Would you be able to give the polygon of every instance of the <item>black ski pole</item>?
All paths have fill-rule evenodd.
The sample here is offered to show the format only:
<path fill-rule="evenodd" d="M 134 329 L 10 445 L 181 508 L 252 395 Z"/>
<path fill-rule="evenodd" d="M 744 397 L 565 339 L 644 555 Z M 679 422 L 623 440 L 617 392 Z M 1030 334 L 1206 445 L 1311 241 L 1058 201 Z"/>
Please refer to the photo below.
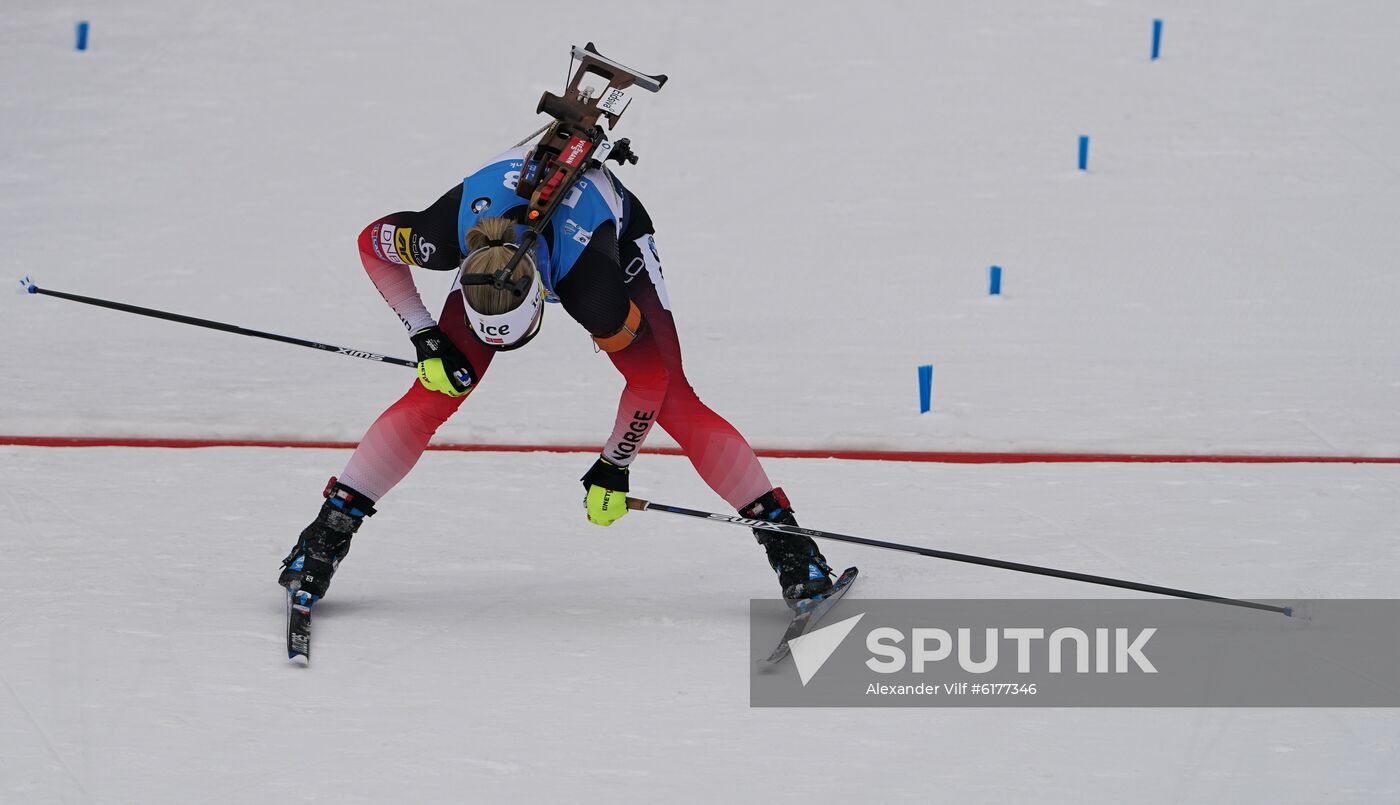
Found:
<path fill-rule="evenodd" d="M 629 497 L 626 502 L 629 509 L 643 511 L 656 511 L 721 522 L 789 534 L 828 539 L 918 554 L 930 557 L 1133 590 L 1167 596 L 1211 602 L 1239 607 L 1280 613 L 1292 618 L 1293 608 L 1223 597 L 1106 577 L 1013 562 L 829 532 L 677 507 Z"/>
<path fill-rule="evenodd" d="M 27 277 L 20 281 L 27 293 L 50 296 L 100 307 L 242 335 L 262 338 L 321 350 L 373 361 L 416 368 L 416 362 L 377 354 L 365 351 L 332 345 L 249 329 L 234 325 L 106 300 L 40 288 Z"/>

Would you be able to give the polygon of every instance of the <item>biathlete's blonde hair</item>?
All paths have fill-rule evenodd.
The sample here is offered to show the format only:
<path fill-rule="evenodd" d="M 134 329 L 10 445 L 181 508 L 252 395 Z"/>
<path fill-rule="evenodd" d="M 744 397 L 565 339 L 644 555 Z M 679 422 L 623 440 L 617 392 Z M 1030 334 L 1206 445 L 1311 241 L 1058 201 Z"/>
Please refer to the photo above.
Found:
<path fill-rule="evenodd" d="M 516 252 L 518 245 L 512 247 L 504 244 L 517 244 L 514 221 L 499 217 L 485 217 L 478 220 L 466 234 L 468 253 L 463 262 L 463 274 L 478 274 L 491 275 L 506 265 Z M 498 289 L 489 284 L 463 285 L 467 301 L 474 310 L 485 315 L 498 315 L 514 309 L 525 301 L 524 296 L 518 296 L 508 289 Z M 507 280 L 512 283 L 523 278 L 528 287 L 536 269 L 532 258 L 519 261 Z"/>

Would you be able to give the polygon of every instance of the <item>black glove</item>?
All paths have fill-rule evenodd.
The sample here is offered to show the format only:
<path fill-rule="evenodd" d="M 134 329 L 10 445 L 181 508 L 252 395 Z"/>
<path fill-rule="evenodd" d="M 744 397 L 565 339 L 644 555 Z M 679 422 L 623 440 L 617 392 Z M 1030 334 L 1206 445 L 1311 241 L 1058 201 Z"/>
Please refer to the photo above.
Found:
<path fill-rule="evenodd" d="M 455 397 L 464 396 L 470 392 L 476 380 L 476 374 L 465 356 L 436 325 L 419 330 L 410 337 L 417 351 L 419 379 L 425 388 Z"/>

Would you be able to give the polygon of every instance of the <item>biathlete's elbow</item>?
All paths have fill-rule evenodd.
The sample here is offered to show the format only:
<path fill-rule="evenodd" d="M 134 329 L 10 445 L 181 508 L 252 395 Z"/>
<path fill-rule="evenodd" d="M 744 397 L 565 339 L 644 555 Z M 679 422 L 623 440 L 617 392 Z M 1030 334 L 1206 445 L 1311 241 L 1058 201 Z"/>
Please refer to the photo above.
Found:
<path fill-rule="evenodd" d="M 605 352 L 616 353 L 631 345 L 640 336 L 644 329 L 644 322 L 641 312 L 634 302 L 629 301 L 629 307 L 623 324 L 616 330 L 611 333 L 603 335 L 594 335 L 593 339 L 598 348 Z"/>
<path fill-rule="evenodd" d="M 357 246 L 362 258 L 372 258 L 378 260 L 383 260 L 382 253 L 376 246 L 380 222 L 376 221 L 364 227 L 357 239 Z"/>
<path fill-rule="evenodd" d="M 357 245 L 364 265 L 367 271 L 375 267 L 406 268 L 404 260 L 398 256 L 393 238 L 394 226 L 385 222 L 392 216 L 386 216 L 375 221 L 364 228 L 357 239 Z"/>

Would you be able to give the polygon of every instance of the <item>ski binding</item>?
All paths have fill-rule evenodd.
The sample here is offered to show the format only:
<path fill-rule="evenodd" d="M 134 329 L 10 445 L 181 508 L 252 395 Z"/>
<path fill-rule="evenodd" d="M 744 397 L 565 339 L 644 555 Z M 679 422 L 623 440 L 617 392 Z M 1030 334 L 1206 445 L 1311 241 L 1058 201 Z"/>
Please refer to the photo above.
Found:
<path fill-rule="evenodd" d="M 858 576 L 858 567 L 850 567 L 843 571 L 834 584 L 832 589 L 821 597 L 799 601 L 794 609 L 795 613 L 779 644 L 765 661 L 768 665 L 775 665 L 790 655 L 789 641 L 806 633 L 843 597 Z"/>

